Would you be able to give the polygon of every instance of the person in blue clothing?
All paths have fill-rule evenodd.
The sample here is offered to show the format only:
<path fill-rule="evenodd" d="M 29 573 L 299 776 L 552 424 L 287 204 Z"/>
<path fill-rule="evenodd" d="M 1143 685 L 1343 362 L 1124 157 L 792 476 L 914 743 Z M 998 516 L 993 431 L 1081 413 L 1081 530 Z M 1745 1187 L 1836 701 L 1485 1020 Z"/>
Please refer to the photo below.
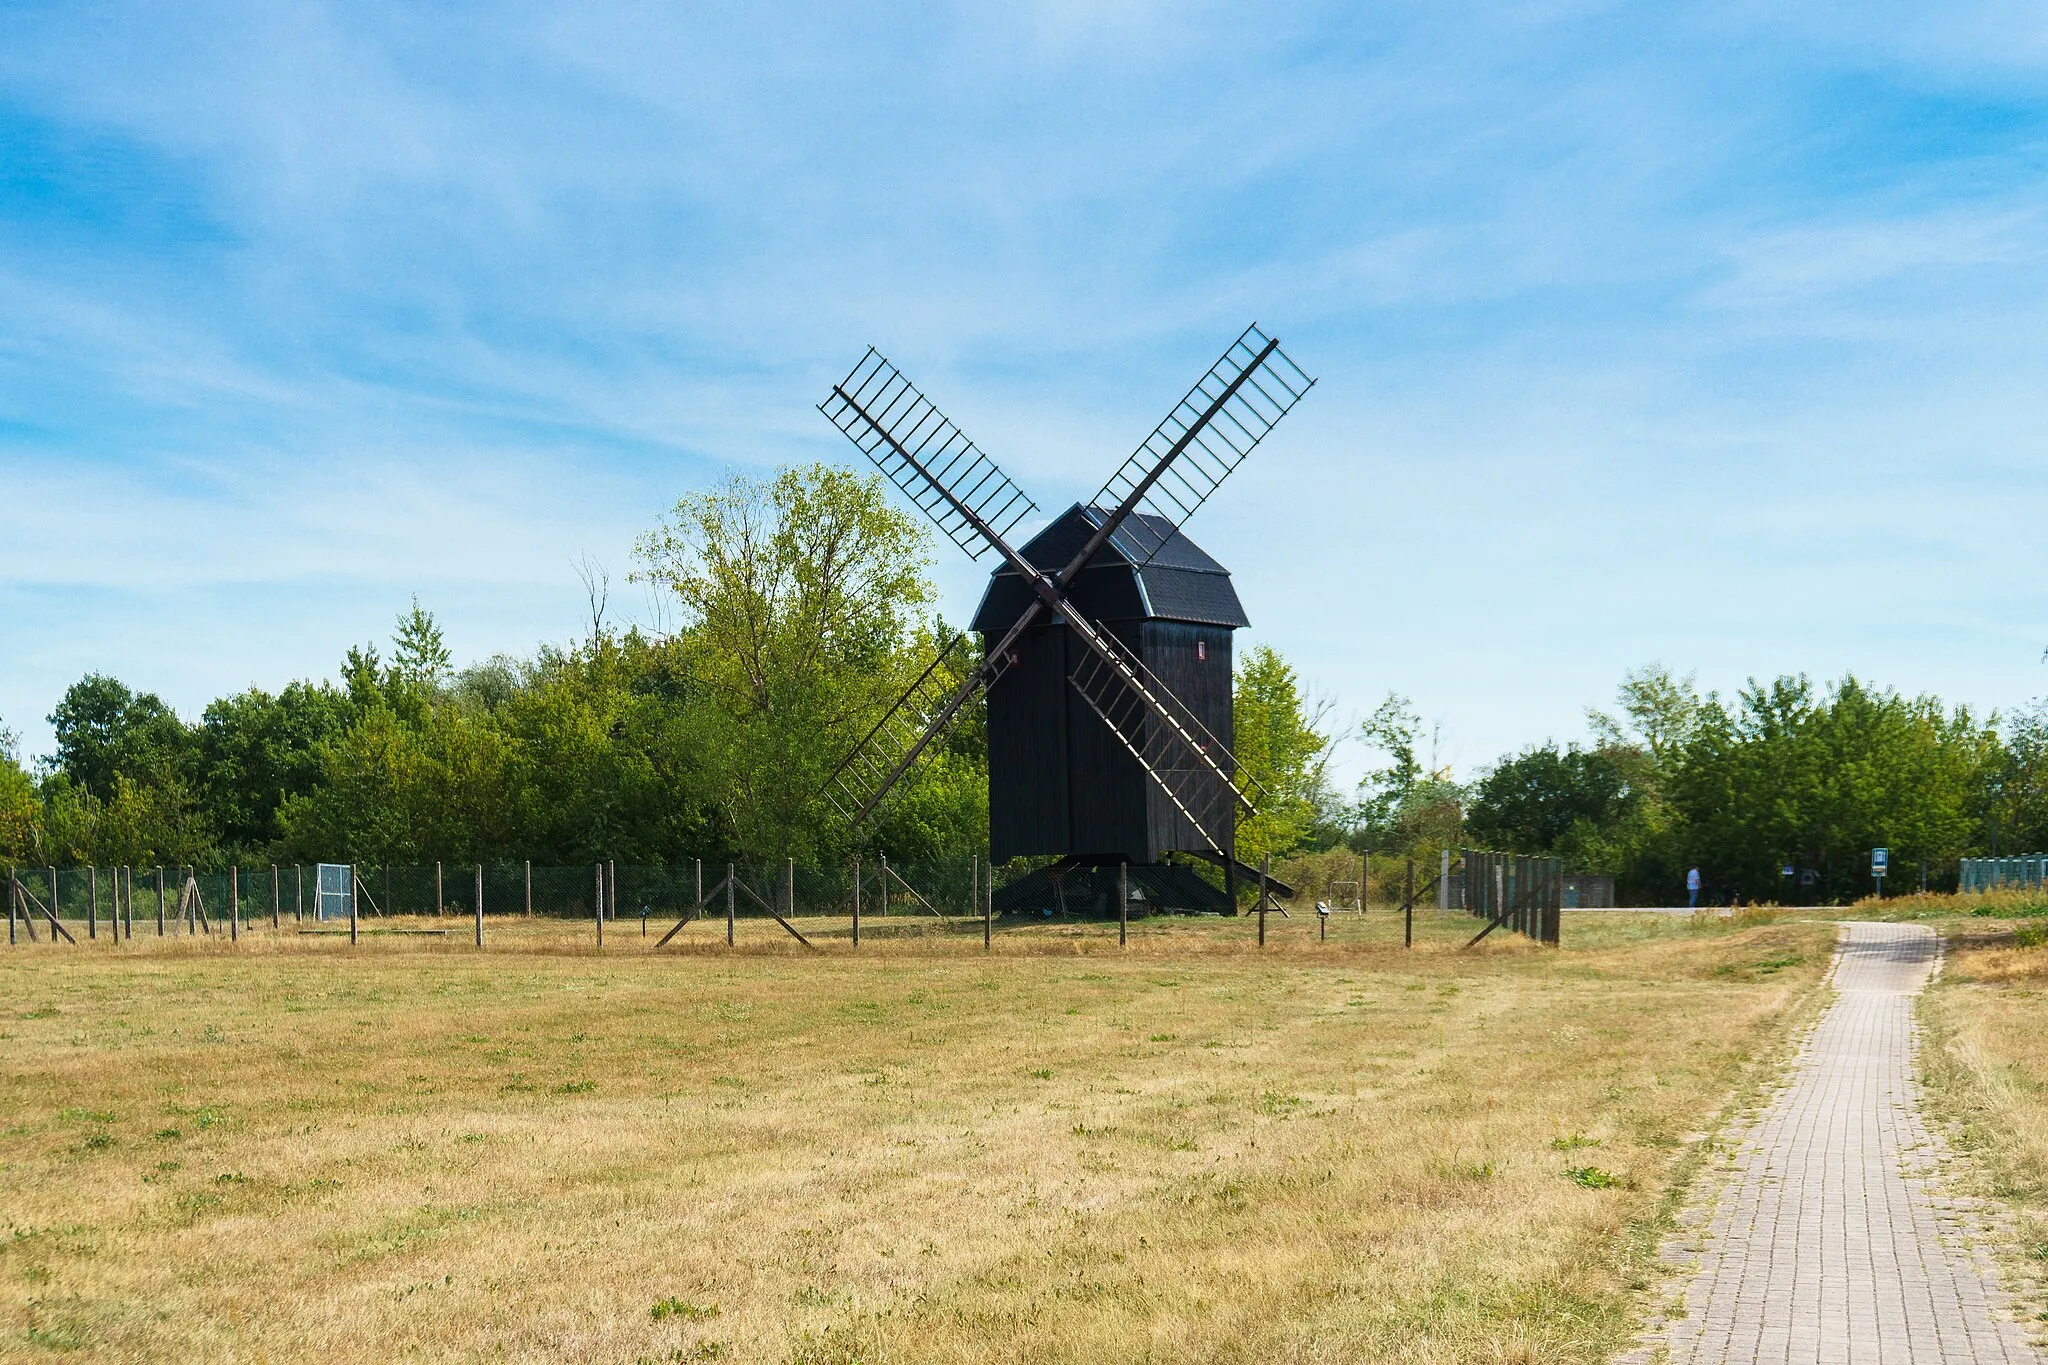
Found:
<path fill-rule="evenodd" d="M 1686 878 L 1686 885 L 1688 892 L 1688 908 L 1697 908 L 1698 897 L 1701 886 L 1701 876 L 1698 867 L 1692 867 L 1688 872 Z"/>

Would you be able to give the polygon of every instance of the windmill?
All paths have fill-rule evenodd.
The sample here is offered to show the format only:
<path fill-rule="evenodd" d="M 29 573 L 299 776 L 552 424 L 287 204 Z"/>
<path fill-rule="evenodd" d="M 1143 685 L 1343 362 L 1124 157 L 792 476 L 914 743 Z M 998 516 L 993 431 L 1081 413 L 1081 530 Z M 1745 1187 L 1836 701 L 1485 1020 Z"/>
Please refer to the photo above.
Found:
<path fill-rule="evenodd" d="M 988 700 L 992 858 L 1055 853 L 1069 864 L 1152 863 L 1177 850 L 1208 858 L 1234 874 L 1236 813 L 1253 813 L 1255 797 L 1231 753 L 1229 631 L 1247 623 L 1223 568 L 1190 542 L 1180 528 L 1315 382 L 1253 324 L 1231 345 L 1087 504 L 1077 504 L 1020 549 L 1007 539 L 1038 505 L 873 347 L 820 405 L 820 410 L 971 559 L 1000 558 L 975 623 L 985 647 L 976 661 L 963 635 L 954 637 L 829 777 L 825 795 L 857 828 L 920 757 L 977 700 Z M 1159 607 L 1161 594 L 1185 603 Z"/>

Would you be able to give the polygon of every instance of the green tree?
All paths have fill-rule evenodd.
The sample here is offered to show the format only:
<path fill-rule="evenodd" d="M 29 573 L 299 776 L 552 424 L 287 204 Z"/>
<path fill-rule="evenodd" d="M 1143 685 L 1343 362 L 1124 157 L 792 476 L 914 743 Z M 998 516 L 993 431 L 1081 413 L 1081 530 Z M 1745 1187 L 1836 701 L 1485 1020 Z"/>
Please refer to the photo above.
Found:
<path fill-rule="evenodd" d="M 668 594 L 683 624 L 678 639 L 695 709 L 719 736 L 704 754 L 714 802 L 726 813 L 736 845 L 752 855 L 819 856 L 837 843 L 834 818 L 818 795 L 825 776 L 892 703 L 917 666 L 911 650 L 932 599 L 927 536 L 921 524 L 889 504 L 882 479 L 816 464 L 760 481 L 735 474 L 714 490 L 686 498 L 636 546 L 641 568 L 633 576 Z"/>
<path fill-rule="evenodd" d="M 327 746 L 344 733 L 350 711 L 346 697 L 330 685 L 294 682 L 274 696 L 256 688 L 211 702 L 203 714 L 198 733 L 200 785 L 212 821 L 227 854 L 239 855 L 271 848 L 285 834 L 278 815 L 287 796 L 315 791 L 322 780 Z"/>
<path fill-rule="evenodd" d="M 153 693 L 135 693 L 117 679 L 101 674 L 90 674 L 68 688 L 50 717 L 57 743 L 56 766 L 73 784 L 105 799 L 112 796 L 115 777 L 124 775 L 140 783 L 167 781 L 185 767 L 192 747 L 190 732 L 169 707 Z"/>
<path fill-rule="evenodd" d="M 1470 836 L 1489 848 L 1507 851 L 1549 854 L 1584 850 L 1626 819 L 1637 796 L 1620 764 L 1606 751 L 1585 751 L 1573 745 L 1560 749 L 1554 742 L 1528 749 L 1495 765 L 1477 784 L 1465 819 Z"/>
<path fill-rule="evenodd" d="M 445 686 L 451 675 L 452 656 L 445 643 L 442 631 L 432 614 L 422 609 L 415 595 L 409 611 L 400 615 L 394 641 L 394 672 L 398 681 L 423 690 L 435 691 Z"/>
<path fill-rule="evenodd" d="M 1257 815 L 1239 818 L 1236 833 L 1237 857 L 1251 864 L 1266 856 L 1281 857 L 1302 846 L 1331 803 L 1327 770 L 1333 740 L 1321 731 L 1326 707 L 1312 705 L 1304 695 L 1294 668 L 1272 647 L 1260 644 L 1247 653 L 1238 669 L 1233 698 L 1234 749 L 1240 772 L 1256 795 Z"/>

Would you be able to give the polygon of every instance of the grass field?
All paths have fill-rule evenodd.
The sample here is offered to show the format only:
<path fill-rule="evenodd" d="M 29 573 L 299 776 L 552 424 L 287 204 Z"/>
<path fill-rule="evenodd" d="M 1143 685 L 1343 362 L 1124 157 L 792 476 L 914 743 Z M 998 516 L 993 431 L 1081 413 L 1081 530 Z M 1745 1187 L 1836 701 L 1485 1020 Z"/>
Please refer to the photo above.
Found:
<path fill-rule="evenodd" d="M 1962 1174 L 2012 1214 L 2008 1282 L 2025 1298 L 2037 1323 L 2048 1324 L 2048 1161 L 2048 916 L 2040 898 L 2009 893 L 1973 898 L 1984 914 L 1953 917 L 1944 923 L 1950 955 L 1945 972 L 1922 1010 L 1928 1033 L 1925 1061 L 1936 1106 L 1955 1126 L 1961 1147 L 1972 1156 Z"/>
<path fill-rule="evenodd" d="M 0 1357 L 27 1359 L 753 1361 L 1600 1361 L 1626 1337 L 1675 1176 L 1814 999 L 1833 933 L 1825 924 L 1638 916 L 1569 916 L 1561 953 L 1513 940 L 1459 953 L 1472 921 L 1426 918 L 1412 953 L 1388 920 L 1340 922 L 1319 946 L 1311 923 L 1278 920 L 1262 953 L 1245 922 L 1144 923 L 1119 953 L 1113 928 L 1003 930 L 990 956 L 975 935 L 882 939 L 852 955 L 835 925 L 811 924 L 816 954 L 756 921 L 728 953 L 719 926 L 694 926 L 659 956 L 633 923 L 615 926 L 600 957 L 586 925 L 494 925 L 486 954 L 461 940 L 387 936 L 361 943 L 251 932 L 240 942 L 22 945 L 0 958 Z"/>

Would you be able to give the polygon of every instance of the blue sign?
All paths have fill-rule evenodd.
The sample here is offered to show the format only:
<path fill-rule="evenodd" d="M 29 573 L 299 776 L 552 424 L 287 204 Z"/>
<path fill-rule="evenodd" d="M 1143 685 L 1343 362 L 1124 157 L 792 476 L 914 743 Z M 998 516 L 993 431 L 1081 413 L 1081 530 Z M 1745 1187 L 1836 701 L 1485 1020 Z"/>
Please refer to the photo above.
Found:
<path fill-rule="evenodd" d="M 1879 847 L 1872 850 L 1872 876 L 1877 877 L 1882 877 L 1886 875 L 1888 866 L 1888 848 Z"/>

